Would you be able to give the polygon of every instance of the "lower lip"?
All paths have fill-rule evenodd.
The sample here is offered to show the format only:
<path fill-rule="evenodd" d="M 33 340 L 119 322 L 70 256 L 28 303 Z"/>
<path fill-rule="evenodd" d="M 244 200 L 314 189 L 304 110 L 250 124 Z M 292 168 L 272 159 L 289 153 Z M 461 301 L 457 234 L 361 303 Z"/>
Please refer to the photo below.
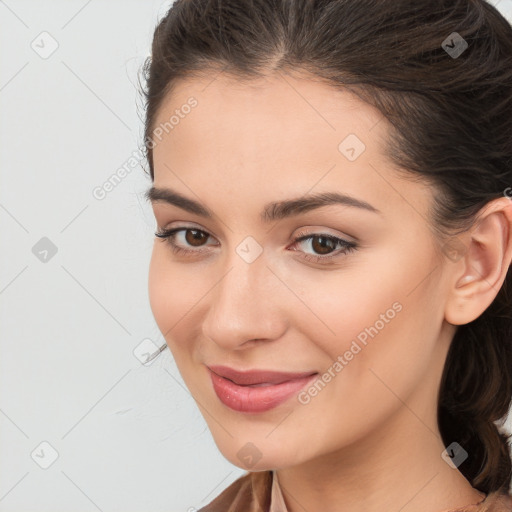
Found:
<path fill-rule="evenodd" d="M 311 375 L 306 377 L 295 379 L 278 384 L 261 386 L 241 386 L 210 371 L 213 387 L 215 392 L 222 403 L 232 409 L 239 412 L 254 413 L 264 412 L 276 407 L 297 393 L 308 384 L 317 378 L 318 374 Z"/>

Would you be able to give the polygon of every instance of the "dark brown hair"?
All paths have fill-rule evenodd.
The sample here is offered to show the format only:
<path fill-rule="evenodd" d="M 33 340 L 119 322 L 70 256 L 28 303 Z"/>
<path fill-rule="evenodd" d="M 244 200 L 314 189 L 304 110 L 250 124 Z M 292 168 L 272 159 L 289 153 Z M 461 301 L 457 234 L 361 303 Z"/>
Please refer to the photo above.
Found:
<path fill-rule="evenodd" d="M 434 203 L 430 221 L 440 239 L 449 240 L 472 225 L 480 209 L 491 200 L 502 196 L 512 184 L 512 27 L 492 5 L 478 0 L 177 0 L 155 29 L 151 56 L 144 65 L 146 119 L 144 141 L 152 181 L 154 176 L 151 140 L 157 111 L 177 80 L 222 71 L 244 81 L 278 72 L 301 71 L 335 88 L 349 89 L 381 112 L 391 124 L 392 134 L 385 150 L 399 172 L 410 178 L 424 180 L 433 186 Z M 509 267 L 506 279 L 495 300 L 479 318 L 457 329 L 446 360 L 438 396 L 438 423 L 445 447 L 456 440 L 470 455 L 458 468 L 476 489 L 486 493 L 509 488 L 512 473 L 508 437 L 497 424 L 506 417 L 512 398 L 512 275 Z M 464 40 L 469 46 L 458 56 L 448 51 Z"/>

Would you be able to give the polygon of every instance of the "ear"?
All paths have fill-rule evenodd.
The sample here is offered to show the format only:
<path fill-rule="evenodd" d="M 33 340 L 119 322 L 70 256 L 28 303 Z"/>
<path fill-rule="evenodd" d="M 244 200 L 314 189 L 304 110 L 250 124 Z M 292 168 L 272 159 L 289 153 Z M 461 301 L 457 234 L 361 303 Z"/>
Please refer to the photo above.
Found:
<path fill-rule="evenodd" d="M 450 287 L 445 309 L 445 320 L 451 324 L 456 325 L 467 324 L 480 316 L 494 300 L 504 281 L 512 259 L 512 201 L 507 197 L 502 197 L 494 200 L 486 204 L 480 211 L 472 228 L 465 233 L 451 240 L 442 248 L 449 260 L 447 265 L 455 265 L 451 278 Z"/>

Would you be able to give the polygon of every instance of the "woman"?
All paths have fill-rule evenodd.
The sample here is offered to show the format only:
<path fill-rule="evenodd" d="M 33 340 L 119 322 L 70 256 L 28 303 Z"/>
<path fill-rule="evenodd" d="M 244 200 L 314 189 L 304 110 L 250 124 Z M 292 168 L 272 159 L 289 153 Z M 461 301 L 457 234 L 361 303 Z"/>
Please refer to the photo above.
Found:
<path fill-rule="evenodd" d="M 152 186 L 147 193 L 158 225 L 149 274 L 149 297 L 155 319 L 220 451 L 231 463 L 248 470 L 201 511 L 384 511 L 419 512 L 512 510 L 510 455 L 503 423 L 512 398 L 512 200 L 512 28 L 496 9 L 484 1 L 326 0 L 177 0 L 157 27 L 147 67 L 145 139 Z"/>

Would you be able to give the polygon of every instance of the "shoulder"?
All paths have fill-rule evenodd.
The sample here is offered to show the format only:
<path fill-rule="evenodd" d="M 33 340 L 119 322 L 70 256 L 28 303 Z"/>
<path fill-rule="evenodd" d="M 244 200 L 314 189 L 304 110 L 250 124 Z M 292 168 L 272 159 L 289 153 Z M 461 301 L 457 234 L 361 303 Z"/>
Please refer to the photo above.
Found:
<path fill-rule="evenodd" d="M 267 512 L 270 504 L 272 477 L 271 471 L 263 471 L 261 472 L 250 472 L 237 479 L 212 501 L 204 507 L 199 510 L 199 512 Z"/>

